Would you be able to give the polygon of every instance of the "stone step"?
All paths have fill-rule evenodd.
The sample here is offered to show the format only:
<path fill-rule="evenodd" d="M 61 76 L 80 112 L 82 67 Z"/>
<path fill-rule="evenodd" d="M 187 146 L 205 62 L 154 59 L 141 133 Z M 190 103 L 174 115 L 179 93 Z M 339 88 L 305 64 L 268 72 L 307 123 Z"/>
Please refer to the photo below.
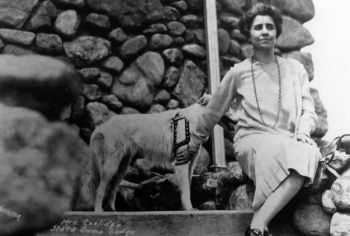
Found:
<path fill-rule="evenodd" d="M 79 236 L 84 235 L 88 236 L 103 235 L 130 236 L 211 236 L 215 235 L 226 236 L 241 236 L 251 221 L 252 215 L 252 211 L 189 211 L 137 212 L 106 212 L 97 214 L 90 212 L 67 212 L 64 218 L 60 224 L 56 225 L 48 232 L 37 234 L 37 236 Z M 290 225 L 288 222 L 280 222 L 274 222 L 271 228 L 273 235 L 295 236 L 299 235 Z"/>

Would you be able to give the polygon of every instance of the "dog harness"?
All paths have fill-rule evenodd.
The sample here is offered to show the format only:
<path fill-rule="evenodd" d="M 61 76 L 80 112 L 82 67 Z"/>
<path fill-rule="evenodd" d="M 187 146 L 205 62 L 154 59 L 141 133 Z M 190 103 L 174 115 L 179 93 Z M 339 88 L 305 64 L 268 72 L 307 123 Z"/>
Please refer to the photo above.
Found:
<path fill-rule="evenodd" d="M 173 152 L 176 157 L 176 152 L 178 148 L 189 143 L 190 139 L 189 122 L 180 112 L 176 113 L 175 117 L 171 119 L 171 121 L 173 129 Z M 187 162 L 191 160 L 189 158 L 189 160 Z"/>

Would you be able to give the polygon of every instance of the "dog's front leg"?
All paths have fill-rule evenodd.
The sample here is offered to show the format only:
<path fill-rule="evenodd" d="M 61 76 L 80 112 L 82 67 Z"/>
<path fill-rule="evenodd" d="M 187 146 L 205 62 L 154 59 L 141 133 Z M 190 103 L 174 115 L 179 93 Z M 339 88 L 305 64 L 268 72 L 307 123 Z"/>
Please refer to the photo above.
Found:
<path fill-rule="evenodd" d="M 175 166 L 175 173 L 179 184 L 179 188 L 181 196 L 181 200 L 182 206 L 184 210 L 193 210 L 190 194 L 190 181 L 189 176 L 190 178 L 189 171 L 189 163 L 185 163 L 187 164 L 179 165 Z"/>

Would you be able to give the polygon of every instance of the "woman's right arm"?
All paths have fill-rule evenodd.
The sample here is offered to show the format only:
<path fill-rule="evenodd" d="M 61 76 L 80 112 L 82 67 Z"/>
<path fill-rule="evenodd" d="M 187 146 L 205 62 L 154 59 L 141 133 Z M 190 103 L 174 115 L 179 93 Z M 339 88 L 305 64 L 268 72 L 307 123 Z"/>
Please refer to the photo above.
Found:
<path fill-rule="evenodd" d="M 189 148 L 194 152 L 198 151 L 200 144 L 206 141 L 215 125 L 216 125 L 229 107 L 233 98 L 234 98 L 236 94 L 235 77 L 235 71 L 232 67 L 225 75 L 223 79 L 218 87 L 212 95 L 208 105 L 204 108 L 204 112 L 202 114 L 198 119 L 198 124 L 195 130 L 191 134 L 191 139 L 189 144 Z"/>

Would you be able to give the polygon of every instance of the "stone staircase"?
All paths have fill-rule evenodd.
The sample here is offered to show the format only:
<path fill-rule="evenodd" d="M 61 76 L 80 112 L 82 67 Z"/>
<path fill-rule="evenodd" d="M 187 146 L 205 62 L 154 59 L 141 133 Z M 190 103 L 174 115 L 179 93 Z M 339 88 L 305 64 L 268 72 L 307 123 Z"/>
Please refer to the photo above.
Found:
<path fill-rule="evenodd" d="M 239 236 L 244 235 L 244 232 L 250 222 L 252 215 L 252 211 L 193 211 L 189 212 L 185 211 L 149 212 L 108 212 L 96 214 L 89 212 L 67 212 L 64 218 L 60 224 L 56 225 L 48 232 L 37 234 L 37 236 L 73 236 L 84 235 L 88 236 L 103 235 L 132 236 L 211 236 L 215 235 L 226 236 Z M 289 222 L 283 220 L 283 218 L 279 217 L 272 222 L 271 230 L 274 236 L 295 236 L 300 235 L 291 227 Z"/>

